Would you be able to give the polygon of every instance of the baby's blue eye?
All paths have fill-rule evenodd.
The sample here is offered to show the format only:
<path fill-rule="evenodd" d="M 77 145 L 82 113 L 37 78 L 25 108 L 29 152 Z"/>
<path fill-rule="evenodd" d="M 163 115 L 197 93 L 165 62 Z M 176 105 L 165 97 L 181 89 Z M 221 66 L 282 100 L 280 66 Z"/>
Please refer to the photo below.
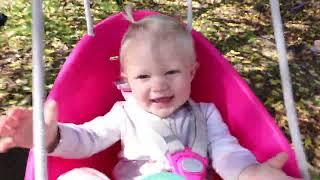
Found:
<path fill-rule="evenodd" d="M 135 78 L 138 79 L 145 79 L 151 77 L 148 75 L 139 75 Z"/>
<path fill-rule="evenodd" d="M 168 75 L 180 73 L 180 71 L 178 70 L 171 70 L 169 71 L 168 71 L 164 74 Z"/>

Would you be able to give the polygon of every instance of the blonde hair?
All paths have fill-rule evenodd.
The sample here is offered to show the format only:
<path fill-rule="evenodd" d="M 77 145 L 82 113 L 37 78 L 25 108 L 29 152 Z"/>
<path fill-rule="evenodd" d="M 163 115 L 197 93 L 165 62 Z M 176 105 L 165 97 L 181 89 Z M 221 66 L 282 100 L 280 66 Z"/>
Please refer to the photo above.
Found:
<path fill-rule="evenodd" d="M 180 23 L 172 18 L 164 15 L 154 15 L 148 16 L 136 22 L 133 17 L 132 8 L 127 6 L 125 10 L 125 18 L 131 23 L 121 42 L 120 55 L 121 67 L 125 61 L 125 56 L 127 49 L 135 46 L 131 43 L 138 40 L 140 41 L 147 42 L 153 46 L 158 47 L 162 43 L 175 42 L 177 53 L 178 54 L 185 57 L 190 60 L 191 63 L 195 63 L 196 58 L 192 36 L 185 26 Z"/>

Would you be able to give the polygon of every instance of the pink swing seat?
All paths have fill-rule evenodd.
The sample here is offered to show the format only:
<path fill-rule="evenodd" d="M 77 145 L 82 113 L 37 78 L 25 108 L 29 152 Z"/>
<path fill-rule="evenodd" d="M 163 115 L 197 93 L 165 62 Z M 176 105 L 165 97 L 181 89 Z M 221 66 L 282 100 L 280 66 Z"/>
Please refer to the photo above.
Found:
<path fill-rule="evenodd" d="M 262 162 L 280 152 L 284 151 L 289 154 L 289 159 L 284 167 L 284 171 L 292 176 L 299 177 L 300 175 L 297 166 L 295 156 L 291 147 L 287 140 L 270 115 L 245 82 L 216 48 L 200 33 L 193 30 L 192 34 L 194 38 L 198 61 L 200 66 L 192 85 L 192 97 L 195 101 L 214 102 L 220 111 L 232 134 L 238 138 L 240 144 L 252 151 L 256 156 L 258 161 Z M 90 120 L 97 116 L 102 115 L 109 111 L 115 102 L 123 99 L 121 93 L 113 83 L 119 78 L 119 60 L 111 60 L 119 54 L 120 42 L 129 25 L 128 21 L 124 19 L 121 12 L 104 20 L 94 27 L 95 36 L 91 36 L 85 35 L 78 43 L 63 66 L 56 80 L 48 98 L 56 100 L 59 106 L 59 120 L 62 122 L 79 124 Z M 103 172 L 111 178 L 111 172 L 114 166 L 117 162 L 117 154 L 120 149 L 120 143 L 118 143 L 104 151 L 85 159 L 65 159 L 54 157 L 48 157 L 48 180 L 55 180 L 61 174 L 74 168 L 83 167 L 91 167 Z M 32 149 L 29 154 L 28 162 L 25 176 L 25 180 L 34 180 L 34 162 Z M 156 13 L 149 11 L 136 11 L 134 15 L 136 19 L 140 19 L 144 17 Z"/>

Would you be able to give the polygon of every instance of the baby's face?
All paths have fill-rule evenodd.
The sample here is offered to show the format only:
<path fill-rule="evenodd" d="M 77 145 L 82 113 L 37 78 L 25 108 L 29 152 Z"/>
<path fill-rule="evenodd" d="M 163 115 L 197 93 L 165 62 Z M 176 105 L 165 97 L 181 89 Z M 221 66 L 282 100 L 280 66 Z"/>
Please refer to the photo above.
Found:
<path fill-rule="evenodd" d="M 196 64 L 187 59 L 183 58 L 185 56 L 178 56 L 176 50 L 170 46 L 161 46 L 160 50 L 156 53 L 152 52 L 151 48 L 147 45 L 136 44 L 138 45 L 132 51 L 128 50 L 127 53 L 124 68 L 124 75 L 127 79 L 132 91 L 132 94 L 143 109 L 151 113 L 163 118 L 168 116 L 172 113 L 189 99 L 191 88 L 191 82 L 196 70 Z"/>

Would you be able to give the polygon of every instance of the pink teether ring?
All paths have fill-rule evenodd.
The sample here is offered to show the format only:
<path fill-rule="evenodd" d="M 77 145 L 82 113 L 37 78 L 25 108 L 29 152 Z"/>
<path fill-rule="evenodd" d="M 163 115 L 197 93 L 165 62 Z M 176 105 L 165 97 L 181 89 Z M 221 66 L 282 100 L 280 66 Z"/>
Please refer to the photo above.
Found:
<path fill-rule="evenodd" d="M 167 157 L 171 166 L 172 166 L 172 172 L 182 176 L 186 178 L 186 180 L 201 180 L 205 179 L 206 175 L 206 172 L 208 164 L 208 159 L 194 152 L 189 148 L 187 147 L 184 151 L 180 151 L 173 154 L 168 154 Z"/>

